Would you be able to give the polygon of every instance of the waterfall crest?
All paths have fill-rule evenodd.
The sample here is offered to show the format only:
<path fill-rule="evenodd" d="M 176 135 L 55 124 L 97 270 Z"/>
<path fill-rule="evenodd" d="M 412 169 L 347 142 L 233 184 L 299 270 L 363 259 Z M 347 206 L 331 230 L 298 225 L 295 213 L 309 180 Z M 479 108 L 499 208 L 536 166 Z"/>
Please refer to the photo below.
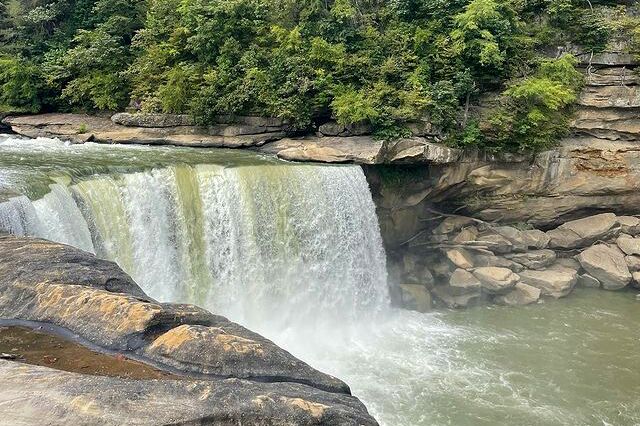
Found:
<path fill-rule="evenodd" d="M 50 184 L 51 192 L 31 204 L 26 197 L 14 198 L 8 206 L 0 205 L 0 224 L 14 233 L 34 235 L 73 245 L 115 261 L 139 283 L 149 295 L 160 300 L 195 303 L 259 329 L 267 320 L 270 327 L 285 328 L 292 322 L 321 323 L 323 318 L 349 320 L 388 307 L 385 258 L 373 202 L 362 170 L 356 166 L 254 165 L 227 167 L 216 165 L 176 165 L 143 172 L 95 176 L 67 186 L 62 183 Z"/>

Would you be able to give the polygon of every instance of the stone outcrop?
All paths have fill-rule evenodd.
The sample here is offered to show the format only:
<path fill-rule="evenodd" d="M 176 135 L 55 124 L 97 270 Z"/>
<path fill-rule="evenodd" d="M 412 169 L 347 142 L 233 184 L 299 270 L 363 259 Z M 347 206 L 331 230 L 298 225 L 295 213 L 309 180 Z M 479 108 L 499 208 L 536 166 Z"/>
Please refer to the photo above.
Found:
<path fill-rule="evenodd" d="M 112 380 L 103 392 L 92 392 L 86 403 L 101 406 L 92 411 L 97 417 L 96 424 L 111 424 L 107 412 L 126 402 L 128 396 L 141 392 L 158 397 L 165 395 L 169 400 L 190 401 L 199 414 L 190 420 L 201 418 L 207 424 L 216 418 L 234 418 L 247 410 L 243 421 L 273 418 L 273 424 L 328 424 L 343 417 L 345 424 L 376 424 L 358 401 L 349 395 L 349 387 L 339 380 L 314 369 L 263 337 L 224 318 L 190 305 L 162 304 L 148 297 L 117 265 L 71 247 L 26 237 L 2 236 L 0 240 L 0 319 L 38 324 L 45 323 L 92 345 L 146 362 L 158 368 L 184 375 L 184 382 L 149 384 Z M 8 404 L 16 409 L 42 407 L 59 414 L 61 422 L 84 419 L 82 407 L 74 404 L 74 395 L 80 397 L 99 379 L 53 372 L 46 369 L 22 367 L 36 378 L 52 393 Z M 11 365 L 1 365 L 0 376 L 5 385 L 10 380 L 24 381 L 26 377 Z M 122 420 L 132 407 L 111 414 Z M 28 391 L 26 387 L 15 386 L 10 392 Z M 154 413 L 161 419 L 170 415 L 169 411 Z M 208 408 L 196 401 L 209 401 Z"/>
<path fill-rule="evenodd" d="M 639 238 L 620 233 L 621 228 L 635 232 L 636 216 L 617 216 L 612 213 L 604 213 L 568 222 L 554 229 L 545 231 L 534 229 L 521 230 L 517 228 L 494 224 L 470 217 L 452 215 L 426 222 L 431 226 L 398 248 L 389 251 L 391 282 L 411 279 L 414 286 L 422 286 L 425 291 L 430 291 L 436 304 L 449 308 L 464 308 L 479 304 L 524 305 L 535 303 L 541 298 L 560 298 L 569 296 L 576 286 L 609 290 L 620 290 L 637 281 L 632 275 L 640 272 Z"/>
<path fill-rule="evenodd" d="M 89 376 L 0 360 L 0 375 L 3 385 L 0 391 L 0 404 L 2 408 L 2 423 L 14 425 L 90 425 L 111 426 L 127 424 L 146 425 L 206 425 L 239 424 L 266 425 L 373 425 L 377 424 L 366 412 L 364 405 L 354 397 L 318 391 L 311 387 L 292 383 L 265 383 L 236 379 L 214 380 L 131 380 L 113 377 Z"/>

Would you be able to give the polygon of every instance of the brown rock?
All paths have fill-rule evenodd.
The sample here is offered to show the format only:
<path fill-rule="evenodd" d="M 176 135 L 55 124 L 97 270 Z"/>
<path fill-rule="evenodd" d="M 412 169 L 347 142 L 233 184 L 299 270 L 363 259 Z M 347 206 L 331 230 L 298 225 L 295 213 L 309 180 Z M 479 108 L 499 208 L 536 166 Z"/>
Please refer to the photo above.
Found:
<path fill-rule="evenodd" d="M 467 250 L 463 249 L 451 249 L 446 251 L 446 256 L 456 267 L 464 269 L 471 269 L 474 265 L 473 258 Z"/>
<path fill-rule="evenodd" d="M 454 295 L 459 295 L 466 294 L 472 292 L 479 292 L 481 289 L 481 282 L 471 273 L 463 269 L 458 269 L 453 272 L 449 281 L 450 293 Z"/>
<path fill-rule="evenodd" d="M 537 271 L 527 270 L 520 273 L 520 277 L 523 283 L 541 289 L 542 295 L 557 298 L 566 297 L 572 290 L 577 282 L 577 272 L 565 269 L 563 270 L 553 270 Z"/>
<path fill-rule="evenodd" d="M 494 302 L 498 304 L 512 306 L 520 306 L 535 303 L 540 299 L 541 294 L 541 290 L 535 287 L 522 283 L 518 283 L 513 290 L 504 295 L 500 295 L 494 298 Z"/>
<path fill-rule="evenodd" d="M 485 292 L 492 294 L 504 294 L 513 288 L 520 279 L 518 275 L 514 273 L 510 270 L 505 268 L 491 267 L 482 267 L 474 270 L 473 273 L 480 281 Z"/>
<path fill-rule="evenodd" d="M 631 280 L 631 274 L 627 265 L 623 254 L 617 250 L 602 244 L 598 244 L 583 251 L 578 257 L 583 268 L 592 276 L 599 280 L 605 289 L 610 290 L 615 290 L 623 288 L 627 286 Z"/>

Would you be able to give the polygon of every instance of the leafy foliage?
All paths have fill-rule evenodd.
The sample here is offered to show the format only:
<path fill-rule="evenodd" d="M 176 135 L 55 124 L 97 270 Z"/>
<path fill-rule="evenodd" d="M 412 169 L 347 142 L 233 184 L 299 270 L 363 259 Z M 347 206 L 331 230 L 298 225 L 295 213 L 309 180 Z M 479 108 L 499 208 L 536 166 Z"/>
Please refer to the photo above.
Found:
<path fill-rule="evenodd" d="M 147 112 L 188 113 L 204 124 L 214 122 L 218 115 L 251 114 L 282 117 L 303 131 L 332 118 L 343 124 L 368 123 L 382 139 L 408 135 L 407 125 L 426 118 L 455 144 L 478 144 L 497 149 L 536 149 L 546 146 L 567 127 L 565 117 L 577 91 L 573 59 L 540 62 L 541 47 L 573 42 L 595 51 L 603 48 L 614 30 L 605 15 L 615 8 L 614 0 L 423 0 L 0 0 L 0 55 L 0 82 L 6 89 L 0 96 L 5 107 L 35 111 L 44 109 L 117 110 L 130 106 Z M 470 106 L 487 93 L 501 93 L 501 106 L 492 116 L 475 116 Z"/>

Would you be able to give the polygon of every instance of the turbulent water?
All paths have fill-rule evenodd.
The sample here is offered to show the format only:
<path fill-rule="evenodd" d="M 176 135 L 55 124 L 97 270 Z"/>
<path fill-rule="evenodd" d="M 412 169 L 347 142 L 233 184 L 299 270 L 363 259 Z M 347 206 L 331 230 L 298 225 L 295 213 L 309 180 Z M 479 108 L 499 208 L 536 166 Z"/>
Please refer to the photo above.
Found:
<path fill-rule="evenodd" d="M 364 175 L 359 167 L 292 165 L 259 155 L 220 150 L 205 151 L 171 148 L 118 147 L 94 145 L 68 146 L 56 141 L 0 138 L 0 193 L 8 200 L 0 204 L 0 227 L 13 233 L 35 235 L 67 243 L 118 262 L 150 295 L 161 300 L 197 303 L 262 333 L 316 367 L 346 380 L 380 422 L 387 425 L 487 425 L 506 424 L 549 425 L 640 424 L 640 395 L 638 305 L 628 293 L 582 293 L 571 299 L 521 309 L 491 308 L 426 315 L 392 309 L 389 304 L 384 255 L 374 207 Z"/>

